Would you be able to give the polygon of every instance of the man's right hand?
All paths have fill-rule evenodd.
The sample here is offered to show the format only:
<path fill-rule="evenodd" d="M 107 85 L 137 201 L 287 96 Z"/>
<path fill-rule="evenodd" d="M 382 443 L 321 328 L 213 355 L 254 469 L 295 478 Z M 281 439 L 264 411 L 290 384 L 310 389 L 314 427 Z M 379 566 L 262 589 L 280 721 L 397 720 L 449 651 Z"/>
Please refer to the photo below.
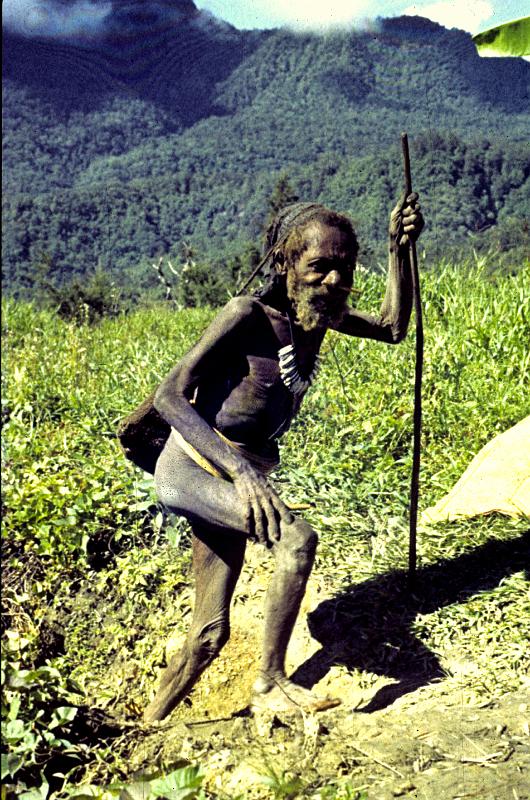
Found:
<path fill-rule="evenodd" d="M 242 502 L 249 536 L 269 548 L 281 539 L 281 523 L 289 524 L 293 522 L 293 515 L 264 477 L 245 461 L 238 466 L 236 473 L 231 476 L 237 492 Z"/>

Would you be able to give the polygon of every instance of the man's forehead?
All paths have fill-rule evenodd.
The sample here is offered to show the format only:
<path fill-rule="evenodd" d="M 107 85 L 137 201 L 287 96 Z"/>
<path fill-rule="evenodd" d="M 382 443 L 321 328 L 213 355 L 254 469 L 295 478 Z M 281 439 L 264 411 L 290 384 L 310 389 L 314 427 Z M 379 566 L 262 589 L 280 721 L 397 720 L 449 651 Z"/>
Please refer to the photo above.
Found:
<path fill-rule="evenodd" d="M 318 220 L 311 220 L 304 228 L 302 232 L 304 243 L 306 249 L 323 249 L 335 251 L 347 250 L 351 245 L 352 235 L 342 228 L 330 223 L 325 223 Z"/>

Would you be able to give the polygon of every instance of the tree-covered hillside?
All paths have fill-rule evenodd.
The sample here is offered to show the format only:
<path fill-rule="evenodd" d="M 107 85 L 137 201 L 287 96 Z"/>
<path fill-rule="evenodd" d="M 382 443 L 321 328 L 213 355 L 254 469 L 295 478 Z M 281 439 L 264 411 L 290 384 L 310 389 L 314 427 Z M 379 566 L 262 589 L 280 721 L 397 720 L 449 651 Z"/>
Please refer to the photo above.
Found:
<path fill-rule="evenodd" d="M 176 253 L 184 240 L 193 246 L 204 261 L 228 257 L 260 237 L 267 200 L 281 175 L 288 174 L 293 193 L 338 207 L 355 218 L 367 261 L 381 257 L 388 210 L 402 184 L 399 148 L 399 131 L 407 129 L 412 142 L 414 184 L 420 190 L 429 225 L 422 241 L 443 250 L 447 243 L 459 246 L 478 232 L 495 230 L 497 240 L 522 242 L 528 235 L 523 219 L 528 198 L 529 160 L 524 148 L 530 130 L 527 114 L 529 65 L 520 59 L 480 59 L 468 34 L 411 17 L 382 21 L 375 31 L 296 35 L 286 31 L 242 32 L 197 15 L 192 3 L 183 3 L 183 19 L 171 29 L 158 29 L 141 19 L 127 36 L 115 25 L 99 43 L 60 44 L 8 35 L 5 40 L 4 262 L 8 284 L 15 289 L 33 286 L 35 265 L 44 261 L 57 279 L 90 271 L 99 263 L 123 284 L 147 281 L 149 259 Z"/>

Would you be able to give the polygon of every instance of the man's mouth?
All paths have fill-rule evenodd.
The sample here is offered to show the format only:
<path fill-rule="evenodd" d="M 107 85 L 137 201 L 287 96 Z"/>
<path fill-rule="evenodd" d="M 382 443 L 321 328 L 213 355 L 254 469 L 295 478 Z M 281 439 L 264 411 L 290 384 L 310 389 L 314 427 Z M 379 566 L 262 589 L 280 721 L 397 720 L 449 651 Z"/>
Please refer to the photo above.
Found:
<path fill-rule="evenodd" d="M 345 305 L 347 297 L 347 291 L 340 289 L 335 289 L 333 290 L 326 290 L 326 292 L 320 292 L 314 295 L 310 300 L 311 304 L 315 306 L 315 308 L 321 308 L 327 310 L 332 310 L 343 307 Z"/>
<path fill-rule="evenodd" d="M 323 286 L 303 287 L 299 285 L 291 287 L 289 295 L 294 305 L 298 319 L 303 328 L 307 330 L 330 326 L 339 322 L 347 311 L 347 298 L 350 290 L 335 286 L 331 287 Z"/>

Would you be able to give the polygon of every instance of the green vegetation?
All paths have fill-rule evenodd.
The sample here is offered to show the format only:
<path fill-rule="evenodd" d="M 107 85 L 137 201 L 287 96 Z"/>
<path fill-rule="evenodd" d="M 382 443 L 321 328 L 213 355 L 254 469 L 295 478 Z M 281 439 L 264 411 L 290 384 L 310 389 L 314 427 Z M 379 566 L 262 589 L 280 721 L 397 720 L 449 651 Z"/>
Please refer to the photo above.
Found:
<path fill-rule="evenodd" d="M 118 56 L 110 47 L 93 50 L 67 45 L 53 50 L 39 42 L 7 37 L 4 50 L 5 129 L 4 140 L 4 217 L 3 260 L 7 287 L 25 298 L 33 298 L 36 265 L 48 257 L 50 279 L 60 285 L 102 267 L 128 297 L 134 288 L 157 285 L 150 264 L 161 256 L 177 260 L 184 243 L 194 248 L 204 270 L 230 282 L 231 262 L 251 243 L 255 246 L 267 218 L 263 211 L 279 183 L 285 186 L 275 200 L 292 196 L 320 201 L 352 215 L 357 226 L 365 265 L 374 266 L 383 256 L 386 218 L 403 182 L 399 144 L 401 130 L 409 130 L 414 184 L 421 193 L 427 224 L 421 244 L 437 249 L 436 258 L 488 251 L 493 245 L 528 247 L 528 228 L 525 222 L 529 188 L 527 89 L 529 65 L 520 59 L 481 59 L 468 34 L 409 17 L 382 21 L 377 32 L 339 32 L 323 36 L 275 31 L 256 33 L 182 28 L 177 38 L 131 43 L 131 52 Z M 130 59 L 133 79 L 120 76 L 121 59 Z"/>
<path fill-rule="evenodd" d="M 225 798 L 178 747 L 148 749 L 150 732 L 136 722 L 164 660 L 164 644 L 171 631 L 184 632 L 190 608 L 188 531 L 183 522 L 165 519 L 155 502 L 150 480 L 125 462 L 114 435 L 117 421 L 150 392 L 211 319 L 214 310 L 200 307 L 174 312 L 165 304 L 95 321 L 62 318 L 52 309 L 9 299 L 4 304 L 5 367 L 2 400 L 4 456 L 4 634 L 2 710 L 8 751 L 2 754 L 3 797 L 29 800 L 77 797 Z M 328 334 L 322 371 L 282 449 L 282 466 L 275 479 L 282 494 L 294 502 L 311 501 L 307 517 L 322 534 L 317 573 L 330 579 L 337 594 L 352 592 L 339 608 L 349 630 L 361 632 L 362 647 L 347 662 L 348 676 L 369 686 L 374 673 L 395 675 L 395 652 L 441 661 L 447 683 L 460 681 L 462 696 L 491 699 L 521 686 L 526 652 L 527 593 L 523 567 L 507 569 L 499 555 L 518 541 L 524 523 L 495 517 L 439 526 L 421 531 L 419 548 L 422 582 L 413 605 L 403 602 L 403 569 L 406 563 L 407 505 L 411 457 L 413 336 L 397 348 Z M 493 270 L 494 258 L 465 263 L 442 262 L 422 277 L 426 330 L 424 446 L 421 507 L 429 505 L 447 491 L 482 445 L 528 413 L 530 275 L 525 267 L 511 274 Z M 341 777 L 275 763 L 260 770 L 271 797 L 361 800 L 354 773 Z M 358 280 L 362 308 L 377 308 L 383 293 L 383 275 L 362 272 Z M 444 656 L 454 651 L 475 662 L 476 672 L 454 676 Z M 469 577 L 483 547 L 485 562 Z M 498 557 L 486 556 L 493 545 Z"/>

